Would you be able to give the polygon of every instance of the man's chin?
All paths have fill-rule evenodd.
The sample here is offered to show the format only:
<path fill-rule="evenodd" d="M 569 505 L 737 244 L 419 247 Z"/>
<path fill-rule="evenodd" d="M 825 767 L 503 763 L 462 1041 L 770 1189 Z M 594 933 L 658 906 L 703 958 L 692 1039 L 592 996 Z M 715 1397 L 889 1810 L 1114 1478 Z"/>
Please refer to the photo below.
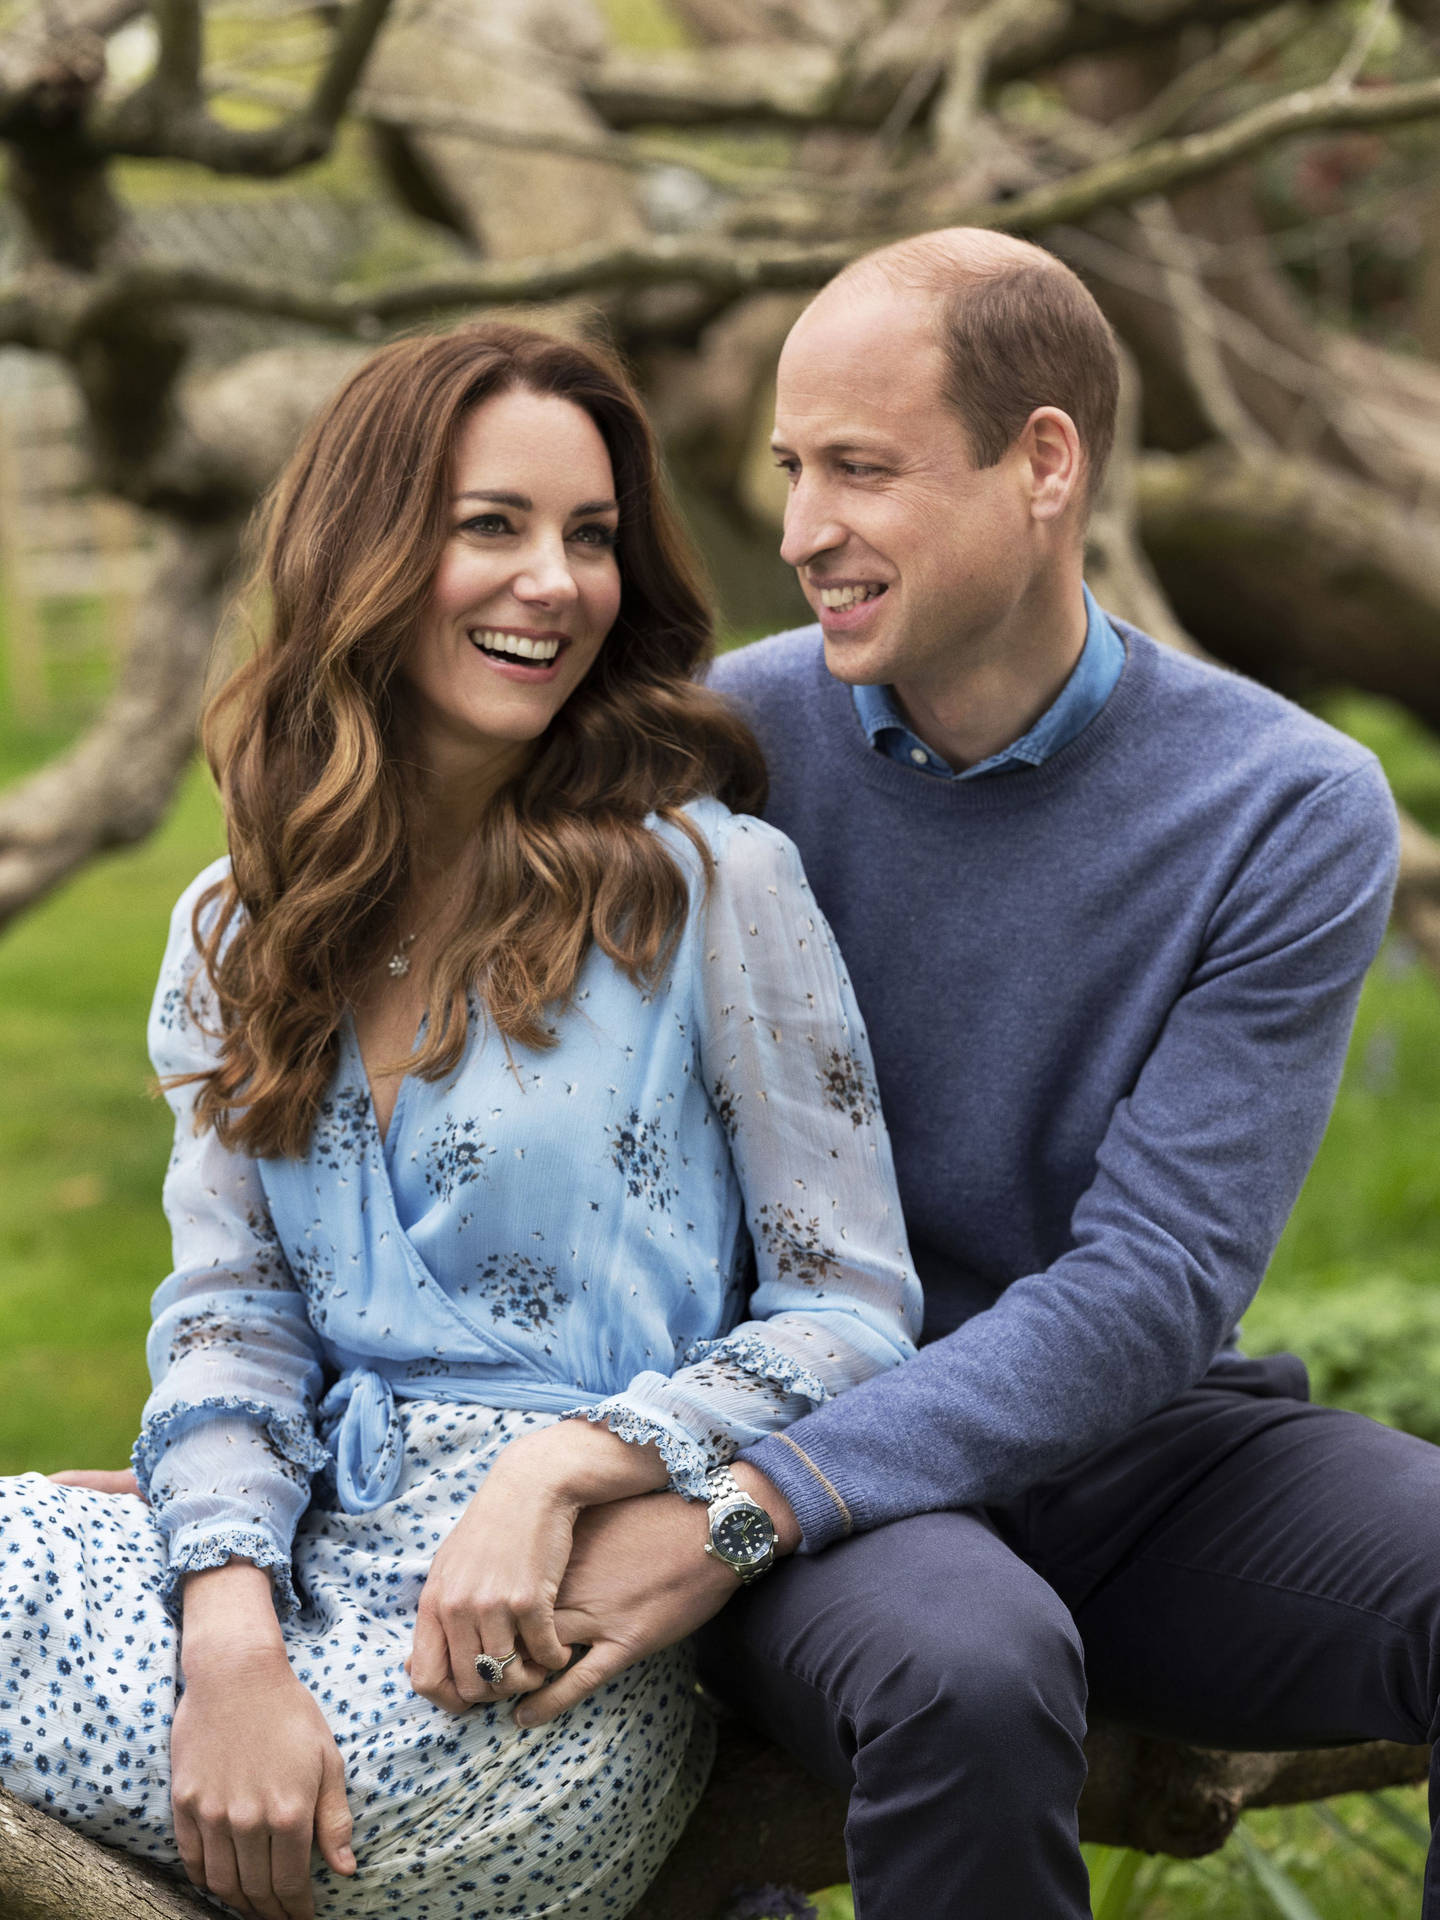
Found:
<path fill-rule="evenodd" d="M 830 675 L 845 684 L 855 686 L 887 684 L 891 678 L 884 655 L 884 649 L 876 646 L 871 637 L 828 632 L 822 628 L 825 664 Z"/>

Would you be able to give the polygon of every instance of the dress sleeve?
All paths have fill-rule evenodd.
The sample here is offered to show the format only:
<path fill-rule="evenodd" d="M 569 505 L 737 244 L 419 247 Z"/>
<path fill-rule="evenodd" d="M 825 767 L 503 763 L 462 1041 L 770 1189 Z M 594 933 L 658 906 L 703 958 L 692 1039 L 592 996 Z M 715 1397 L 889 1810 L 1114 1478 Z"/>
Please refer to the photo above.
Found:
<path fill-rule="evenodd" d="M 705 1498 L 704 1475 L 738 1451 L 913 1353 L 921 1316 L 920 1289 L 906 1241 L 888 1137 L 880 1114 L 868 1038 L 831 933 L 811 893 L 793 843 L 760 821 L 739 817 L 715 850 L 715 873 L 698 929 L 700 1061 L 711 1106 L 726 1132 L 755 1250 L 758 1283 L 747 1319 L 722 1337 L 699 1344 L 673 1375 L 643 1372 L 621 1393 L 586 1411 L 630 1441 L 657 1444 L 674 1489 L 691 1498 Z"/>
<path fill-rule="evenodd" d="M 293 1531 L 308 1502 L 310 1474 L 329 1460 L 316 1435 L 313 1415 L 322 1376 L 318 1342 L 271 1221 L 256 1161 L 194 1128 L 195 1085 L 165 1091 L 175 1119 L 175 1142 L 164 1184 L 164 1206 L 172 1230 L 174 1270 L 155 1293 L 147 1355 L 153 1384 L 133 1456 L 135 1472 L 170 1546 L 164 1596 L 173 1613 L 184 1574 L 241 1557 L 271 1570 L 278 1607 L 288 1612 L 296 1605 L 290 1570 Z M 224 867 L 203 873 L 177 904 L 149 1023 L 150 1059 L 161 1078 L 205 1069 L 215 1058 L 213 1019 L 191 931 L 193 902 Z"/>

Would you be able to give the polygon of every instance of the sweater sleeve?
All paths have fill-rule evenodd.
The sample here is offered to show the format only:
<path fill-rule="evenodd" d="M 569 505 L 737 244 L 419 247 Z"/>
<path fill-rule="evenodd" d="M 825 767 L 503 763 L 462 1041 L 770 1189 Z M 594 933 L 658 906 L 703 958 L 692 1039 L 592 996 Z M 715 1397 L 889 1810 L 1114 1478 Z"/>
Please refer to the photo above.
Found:
<path fill-rule="evenodd" d="M 1311 790 L 1250 853 L 1210 921 L 1203 951 L 1127 1097 L 1118 1102 L 1098 1152 L 1093 1180 L 1073 1212 L 1070 1248 L 1046 1270 L 1017 1277 L 990 1307 L 922 1350 L 915 1362 L 807 1415 L 782 1438 L 765 1438 L 744 1455 L 788 1496 L 811 1552 L 846 1534 L 922 1511 L 1005 1501 L 1115 1438 L 1202 1377 L 1253 1297 L 1320 1143 L 1337 1087 L 1362 980 L 1386 927 L 1398 859 L 1394 807 L 1378 765 L 1369 761 Z"/>
<path fill-rule="evenodd" d="M 195 1085 L 166 1089 L 175 1120 L 175 1143 L 165 1180 L 164 1204 L 172 1232 L 174 1270 L 155 1293 L 147 1354 L 153 1383 L 133 1457 L 137 1478 L 170 1545 L 163 1597 L 173 1612 L 184 1574 L 240 1557 L 271 1570 L 278 1605 L 287 1612 L 295 1605 L 290 1569 L 293 1531 L 308 1502 L 310 1475 L 329 1459 L 315 1434 L 313 1412 L 321 1377 L 318 1343 L 272 1224 L 256 1161 L 194 1128 Z M 190 926 L 195 899 L 222 868 L 212 868 L 186 891 L 176 908 L 148 1029 L 152 1062 L 162 1078 L 202 1070 L 214 1062 L 212 1018 Z"/>
<path fill-rule="evenodd" d="M 656 1444 L 677 1492 L 703 1499 L 706 1473 L 750 1442 L 913 1355 L 921 1316 L 920 1289 L 907 1248 L 887 1132 L 879 1111 L 868 1039 L 832 935 L 811 893 L 792 842 L 758 820 L 736 818 L 716 849 L 715 873 L 697 932 L 699 1057 L 712 1109 L 726 1131 L 755 1251 L 758 1283 L 745 1321 L 721 1337 L 700 1343 L 675 1373 L 642 1372 L 622 1392 L 585 1411 L 633 1442 Z"/>

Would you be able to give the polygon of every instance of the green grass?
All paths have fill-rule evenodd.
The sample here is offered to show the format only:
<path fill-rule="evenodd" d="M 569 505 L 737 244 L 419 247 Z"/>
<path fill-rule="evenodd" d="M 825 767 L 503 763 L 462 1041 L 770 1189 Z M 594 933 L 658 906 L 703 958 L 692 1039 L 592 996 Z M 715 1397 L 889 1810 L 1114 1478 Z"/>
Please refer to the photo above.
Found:
<path fill-rule="evenodd" d="M 23 920 L 0 944 L 0 1063 L 6 1089 L 0 1125 L 0 1471 L 124 1462 L 147 1387 L 143 1348 L 150 1292 L 168 1270 L 168 1231 L 157 1203 L 171 1136 L 168 1110 L 149 1094 L 144 1022 L 172 902 L 186 882 L 222 846 L 218 814 L 206 777 L 196 768 L 163 830 L 141 849 L 104 858 Z M 3 761 L 14 771 L 35 760 L 46 735 L 11 740 Z"/>

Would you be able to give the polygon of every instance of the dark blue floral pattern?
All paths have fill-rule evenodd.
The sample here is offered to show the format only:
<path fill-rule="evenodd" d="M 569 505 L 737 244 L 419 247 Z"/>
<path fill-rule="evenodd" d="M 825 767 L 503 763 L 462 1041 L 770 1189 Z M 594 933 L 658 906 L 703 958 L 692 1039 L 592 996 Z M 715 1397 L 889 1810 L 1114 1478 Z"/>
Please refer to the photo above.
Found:
<path fill-rule="evenodd" d="M 425 1182 L 430 1191 L 447 1203 L 465 1186 L 488 1177 L 488 1162 L 494 1157 L 495 1149 L 487 1145 L 480 1132 L 478 1121 L 471 1116 L 462 1120 L 448 1116 L 426 1152 Z"/>
<path fill-rule="evenodd" d="M 659 1121 L 642 1118 L 638 1109 L 632 1108 L 623 1121 L 609 1128 L 612 1162 L 624 1178 L 627 1193 L 633 1199 L 642 1200 L 651 1210 L 666 1210 L 679 1198 L 678 1191 L 671 1181 L 669 1159 Z"/>

